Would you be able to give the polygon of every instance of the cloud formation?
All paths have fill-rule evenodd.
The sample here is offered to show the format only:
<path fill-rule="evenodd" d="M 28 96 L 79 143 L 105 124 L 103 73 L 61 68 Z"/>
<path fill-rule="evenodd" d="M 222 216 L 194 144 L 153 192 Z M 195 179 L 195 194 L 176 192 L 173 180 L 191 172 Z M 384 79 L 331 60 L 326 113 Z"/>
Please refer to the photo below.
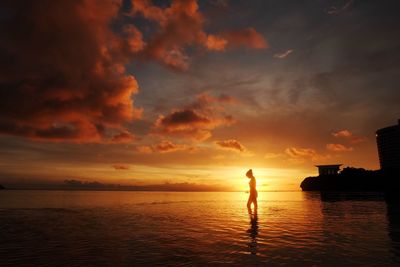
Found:
<path fill-rule="evenodd" d="M 205 140 L 212 136 L 211 130 L 221 126 L 229 126 L 235 122 L 232 116 L 224 113 L 222 105 L 238 103 L 235 99 L 229 96 L 223 95 L 219 97 L 214 97 L 206 93 L 197 94 L 196 100 L 185 107 L 172 110 L 168 115 L 160 115 L 156 121 L 153 130 L 154 134 L 170 135 L 200 141 Z"/>
<path fill-rule="evenodd" d="M 329 144 L 327 144 L 326 147 L 328 150 L 335 152 L 349 152 L 354 150 L 354 148 L 352 147 L 347 147 L 341 144 L 331 143 Z"/>
<path fill-rule="evenodd" d="M 330 15 L 339 15 L 347 10 L 353 5 L 354 1 L 355 0 L 345 0 L 342 6 L 332 6 L 327 9 L 326 13 Z"/>
<path fill-rule="evenodd" d="M 195 147 L 184 144 L 177 144 L 172 142 L 168 140 L 163 140 L 159 143 L 154 145 L 144 146 L 137 146 L 136 149 L 137 152 L 142 153 L 148 154 L 151 153 L 169 153 L 179 151 L 187 151 L 192 152 L 196 150 L 196 148 Z"/>
<path fill-rule="evenodd" d="M 229 140 L 216 141 L 215 144 L 219 147 L 223 149 L 227 149 L 232 150 L 239 152 L 242 152 L 246 150 L 246 148 L 238 141 L 233 139 L 229 139 Z"/>
<path fill-rule="evenodd" d="M 285 154 L 289 156 L 290 160 L 295 163 L 302 163 L 308 160 L 315 161 L 323 160 L 324 159 L 329 158 L 329 154 L 325 156 L 320 154 L 315 150 L 310 148 L 301 148 L 291 147 L 285 149 Z"/>
<path fill-rule="evenodd" d="M 273 54 L 275 55 L 273 56 L 274 58 L 283 59 L 289 56 L 293 51 L 294 50 L 290 49 L 284 52 L 280 53 Z"/>
<path fill-rule="evenodd" d="M 222 34 L 228 42 L 228 46 L 234 48 L 240 47 L 241 46 L 253 49 L 264 49 L 268 47 L 268 44 L 265 38 L 253 28 L 247 28 L 245 29 L 240 30 L 224 33 Z"/>
<path fill-rule="evenodd" d="M 155 59 L 170 67 L 181 70 L 187 69 L 189 57 L 186 51 L 187 47 L 195 47 L 213 51 L 223 51 L 229 48 L 237 48 L 242 46 L 253 49 L 260 49 L 267 48 L 267 40 L 253 28 L 232 31 L 214 34 L 205 33 L 205 20 L 204 16 L 199 10 L 197 0 L 173 0 L 170 6 L 164 7 L 157 6 L 148 0 L 132 0 L 132 6 L 131 15 L 141 17 L 153 22 L 156 26 L 156 34 L 147 40 L 145 45 L 140 53 L 146 58 L 150 58 Z"/>
<path fill-rule="evenodd" d="M 43 140 L 83 142 L 126 142 L 132 140 L 133 134 L 126 128 L 126 124 L 141 117 L 141 110 L 133 106 L 132 96 L 138 92 L 138 86 L 134 77 L 125 72 L 126 59 L 120 46 L 125 42 L 109 29 L 109 23 L 117 14 L 120 6 L 114 1 L 73 1 L 62 0 L 58 1 L 8 1 L 2 2 L 1 7 L 8 11 L 0 28 L 1 39 L 0 44 L 0 134 L 20 136 Z"/>
<path fill-rule="evenodd" d="M 316 156 L 317 154 L 317 153 L 314 149 L 308 148 L 300 148 L 290 147 L 285 150 L 285 153 L 290 156 L 295 158 L 296 157 L 311 157 L 311 158 Z"/>
<path fill-rule="evenodd" d="M 348 138 L 352 137 L 352 133 L 350 131 L 346 130 L 340 130 L 340 131 L 332 133 L 333 136 L 338 138 L 342 137 L 344 138 Z"/>
<path fill-rule="evenodd" d="M 355 144 L 361 143 L 367 141 L 367 138 L 362 136 L 357 136 L 353 135 L 353 133 L 348 130 L 340 130 L 340 131 L 332 133 L 332 135 L 336 138 L 338 138 L 347 139 L 350 143 Z"/>
<path fill-rule="evenodd" d="M 115 164 L 111 166 L 116 170 L 129 170 L 130 168 L 130 166 L 129 165 L 121 164 Z"/>
<path fill-rule="evenodd" d="M 134 76 L 127 73 L 125 66 L 135 60 L 158 60 L 166 65 L 179 69 L 187 69 L 189 60 L 189 52 L 199 48 L 216 51 L 222 51 L 230 47 L 235 48 L 241 46 L 257 49 L 266 47 L 266 40 L 252 28 L 237 30 L 219 34 L 209 34 L 205 32 L 205 17 L 199 10 L 196 0 L 173 0 L 169 6 L 165 7 L 158 6 L 147 0 L 133 0 L 131 12 L 126 12 L 121 0 L 54 1 L 48 0 L 26 2 L 21 0 L 1 2 L 0 8 L 5 11 L 0 28 L 0 120 L 0 134 L 26 137 L 36 140 L 77 142 L 120 143 L 131 142 L 135 137 L 130 126 L 133 120 L 141 119 L 142 109 L 135 107 L 133 103 L 133 97 L 138 91 L 138 85 Z M 175 117 L 190 116 L 195 119 L 197 128 L 200 119 L 204 128 L 209 129 L 227 122 L 217 121 L 197 111 L 180 110 L 175 114 L 171 114 L 171 120 L 159 120 L 162 125 L 172 122 Z M 143 23 L 133 22 L 132 18 L 143 19 Z M 148 31 L 144 31 L 148 25 L 156 25 Z M 203 136 L 207 135 L 207 130 L 202 130 Z"/>

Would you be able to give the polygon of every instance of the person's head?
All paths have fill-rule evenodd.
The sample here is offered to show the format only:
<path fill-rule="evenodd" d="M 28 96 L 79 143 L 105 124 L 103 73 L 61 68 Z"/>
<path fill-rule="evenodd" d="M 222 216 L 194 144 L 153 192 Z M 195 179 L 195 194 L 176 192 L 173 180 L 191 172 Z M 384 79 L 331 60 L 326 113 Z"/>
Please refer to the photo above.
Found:
<path fill-rule="evenodd" d="M 249 179 L 254 178 L 252 171 L 252 169 L 249 169 L 246 174 L 246 175 Z"/>

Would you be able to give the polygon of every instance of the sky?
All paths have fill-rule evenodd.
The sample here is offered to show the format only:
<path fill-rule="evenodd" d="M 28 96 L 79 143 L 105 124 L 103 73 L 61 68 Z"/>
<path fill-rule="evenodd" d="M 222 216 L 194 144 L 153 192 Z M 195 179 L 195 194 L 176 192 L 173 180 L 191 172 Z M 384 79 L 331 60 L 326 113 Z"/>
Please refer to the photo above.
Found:
<path fill-rule="evenodd" d="M 349 0 L 265 0 L 261 1 L 211 0 L 174 0 L 170 1 L 124 0 L 53 0 L 21 1 L 0 2 L 0 183 L 9 187 L 24 188 L 62 185 L 74 179 L 79 184 L 99 183 L 109 185 L 149 186 L 218 190 L 247 190 L 246 170 L 252 168 L 260 191 L 297 190 L 304 177 L 318 174 L 315 165 L 328 164 L 378 169 L 379 165 L 375 137 L 376 129 L 396 124 L 400 116 L 400 21 L 398 17 L 399 1 Z"/>

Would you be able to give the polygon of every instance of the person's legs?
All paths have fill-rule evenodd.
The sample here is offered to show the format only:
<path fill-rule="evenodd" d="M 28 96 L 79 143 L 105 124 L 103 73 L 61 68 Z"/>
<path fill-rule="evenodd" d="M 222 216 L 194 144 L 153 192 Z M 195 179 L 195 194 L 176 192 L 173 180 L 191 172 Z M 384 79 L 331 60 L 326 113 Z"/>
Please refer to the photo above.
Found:
<path fill-rule="evenodd" d="M 247 204 L 247 207 L 250 211 L 251 209 L 251 205 L 253 202 L 254 209 L 257 210 L 258 206 L 257 200 L 257 196 L 251 194 L 249 197 Z"/>
<path fill-rule="evenodd" d="M 252 198 L 251 194 L 248 199 L 247 206 L 247 207 L 250 211 L 251 208 Z"/>

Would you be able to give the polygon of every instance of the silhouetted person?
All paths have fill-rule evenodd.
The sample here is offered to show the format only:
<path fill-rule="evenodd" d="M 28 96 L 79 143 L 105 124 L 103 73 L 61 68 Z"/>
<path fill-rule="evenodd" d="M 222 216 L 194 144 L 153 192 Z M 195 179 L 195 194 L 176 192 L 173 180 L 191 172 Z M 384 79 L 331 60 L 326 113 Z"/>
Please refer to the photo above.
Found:
<path fill-rule="evenodd" d="M 251 205 L 253 202 L 255 213 L 257 213 L 258 203 L 257 205 L 257 200 L 258 194 L 256 188 L 256 180 L 254 176 L 253 177 L 252 169 L 248 170 L 250 171 L 247 171 L 246 175 L 250 180 L 249 185 L 250 189 L 250 193 L 249 198 L 247 203 L 247 207 L 249 211 L 250 214 L 251 212 Z"/>

